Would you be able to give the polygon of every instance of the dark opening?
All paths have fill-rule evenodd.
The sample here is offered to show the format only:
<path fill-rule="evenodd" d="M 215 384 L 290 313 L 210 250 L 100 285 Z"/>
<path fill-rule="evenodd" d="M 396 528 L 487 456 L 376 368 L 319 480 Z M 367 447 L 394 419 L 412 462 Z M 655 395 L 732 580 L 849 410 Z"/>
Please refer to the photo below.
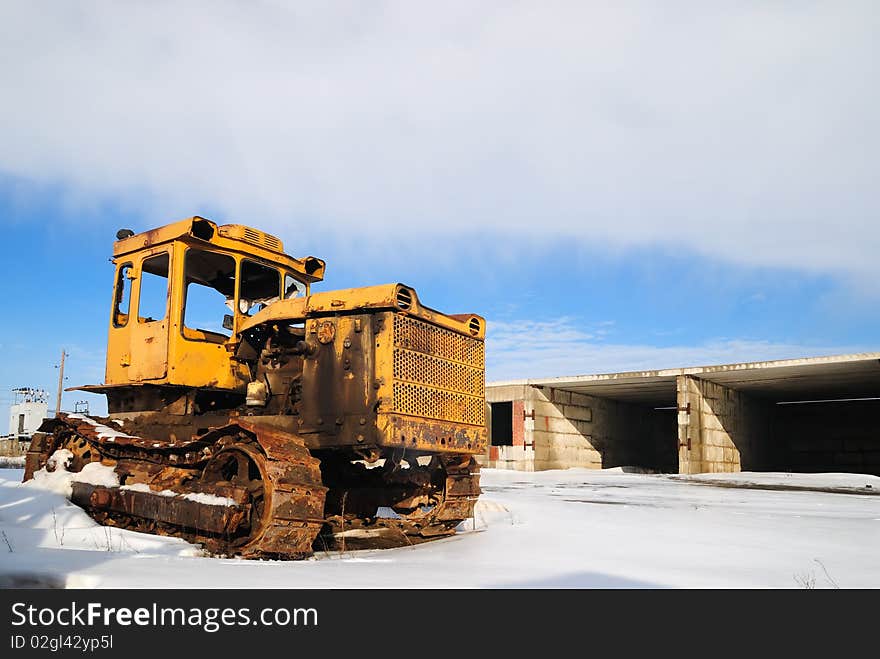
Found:
<path fill-rule="evenodd" d="M 25 430 L 25 415 L 23 414 L 19 414 L 18 425 L 18 434 L 24 434 Z"/>
<path fill-rule="evenodd" d="M 678 473 L 677 406 L 664 404 L 654 404 L 638 401 L 623 401 L 606 399 L 605 404 L 595 410 L 594 424 L 591 430 L 591 442 L 601 454 L 603 468 L 624 467 L 654 473 Z"/>
<path fill-rule="evenodd" d="M 207 241 L 213 237 L 214 231 L 209 221 L 202 219 L 197 219 L 192 222 L 191 234 L 195 237 Z"/>
<path fill-rule="evenodd" d="M 491 415 L 491 445 L 496 446 L 513 446 L 513 406 L 512 402 L 498 402 L 496 403 L 490 403 Z"/>
<path fill-rule="evenodd" d="M 241 266 L 241 275 L 239 295 L 239 312 L 249 316 L 279 299 L 281 282 L 280 273 L 277 269 L 244 259 Z"/>
<path fill-rule="evenodd" d="M 836 399 L 781 401 L 770 407 L 769 431 L 759 455 L 763 460 L 752 466 L 751 470 L 764 470 L 802 472 L 858 473 L 880 475 L 880 400 L 873 397 L 857 399 L 848 398 Z"/>
<path fill-rule="evenodd" d="M 397 293 L 397 303 L 398 307 L 405 310 L 410 308 L 412 303 L 412 297 L 409 291 L 404 288 L 400 288 Z"/>

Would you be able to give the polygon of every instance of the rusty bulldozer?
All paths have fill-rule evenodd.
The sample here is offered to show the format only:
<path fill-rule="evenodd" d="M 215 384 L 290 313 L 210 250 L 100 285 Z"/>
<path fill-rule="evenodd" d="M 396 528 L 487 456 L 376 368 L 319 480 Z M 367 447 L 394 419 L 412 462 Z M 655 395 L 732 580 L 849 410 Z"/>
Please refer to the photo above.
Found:
<path fill-rule="evenodd" d="M 97 484 L 74 474 L 71 499 L 100 523 L 150 533 L 178 536 L 200 544 L 213 555 L 290 559 L 309 557 L 315 549 L 394 547 L 451 535 L 462 521 L 471 517 L 479 492 L 479 467 L 474 457 L 485 450 L 484 319 L 475 314 L 445 315 L 422 305 L 413 289 L 401 283 L 312 294 L 311 285 L 322 280 L 326 263 L 314 257 L 299 259 L 286 255 L 280 239 L 245 225 L 219 225 L 198 216 L 143 233 L 121 230 L 114 245 L 115 277 L 108 340 L 105 383 L 75 388 L 107 396 L 108 418 L 62 413 L 42 424 L 27 453 L 25 481 L 42 468 L 52 469 L 56 451 L 63 449 L 73 473 L 96 461 L 113 470 L 119 485 Z"/>

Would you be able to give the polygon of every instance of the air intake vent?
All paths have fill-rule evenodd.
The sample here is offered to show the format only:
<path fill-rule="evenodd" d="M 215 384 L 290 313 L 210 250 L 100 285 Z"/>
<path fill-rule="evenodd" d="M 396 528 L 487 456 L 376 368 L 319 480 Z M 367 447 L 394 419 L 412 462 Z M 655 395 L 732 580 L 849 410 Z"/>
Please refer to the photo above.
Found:
<path fill-rule="evenodd" d="M 280 251 L 281 241 L 275 237 L 253 229 L 246 228 L 244 232 L 245 239 L 255 244 L 263 246 L 274 251 Z"/>
<path fill-rule="evenodd" d="M 468 326 L 471 334 L 476 335 L 480 333 L 481 327 L 481 323 L 479 318 L 474 317 L 469 320 Z"/>
<path fill-rule="evenodd" d="M 413 299 L 411 291 L 405 288 L 399 288 L 396 295 L 396 303 L 399 308 L 403 310 L 407 310 L 411 308 Z"/>
<path fill-rule="evenodd" d="M 258 230 L 242 225 L 223 225 L 219 230 L 220 234 L 226 237 L 245 241 L 265 248 L 273 251 L 283 253 L 283 243 L 276 237 Z"/>

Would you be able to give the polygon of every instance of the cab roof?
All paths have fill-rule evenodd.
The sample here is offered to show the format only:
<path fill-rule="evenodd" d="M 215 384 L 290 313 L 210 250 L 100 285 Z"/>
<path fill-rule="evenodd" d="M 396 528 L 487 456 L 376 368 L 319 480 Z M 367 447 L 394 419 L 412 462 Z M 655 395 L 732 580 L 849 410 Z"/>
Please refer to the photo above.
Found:
<path fill-rule="evenodd" d="M 193 217 L 119 239 L 114 244 L 113 256 L 116 258 L 174 241 L 180 241 L 196 245 L 211 245 L 223 251 L 233 251 L 242 254 L 257 257 L 297 272 L 308 282 L 322 281 L 326 262 L 315 257 L 296 258 L 284 253 L 282 241 L 274 236 L 254 228 L 237 224 L 219 225 L 203 217 Z"/>

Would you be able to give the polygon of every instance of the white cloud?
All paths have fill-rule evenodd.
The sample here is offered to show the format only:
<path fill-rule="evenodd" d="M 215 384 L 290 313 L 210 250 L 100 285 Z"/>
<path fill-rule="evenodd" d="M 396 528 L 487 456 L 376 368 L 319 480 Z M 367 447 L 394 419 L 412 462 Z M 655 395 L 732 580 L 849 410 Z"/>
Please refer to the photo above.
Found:
<path fill-rule="evenodd" d="M 309 221 L 319 225 L 307 232 L 363 237 L 462 235 L 480 228 L 527 242 L 551 235 L 600 245 L 666 244 L 734 262 L 876 275 L 880 106 L 876 79 L 878 4 L 870 2 L 818 3 L 615 3 L 551 2 L 341 3 L 217 2 L 89 3 L 4 2 L 0 8 L 0 140 L 0 171 L 32 181 L 65 184 L 82 203 L 109 198 L 139 205 L 159 222 L 206 210 L 293 236 Z"/>
<path fill-rule="evenodd" d="M 735 339 L 719 339 L 695 345 L 656 346 L 645 344 L 628 344 L 607 342 L 589 327 L 581 330 L 574 319 L 564 317 L 547 321 L 490 321 L 487 326 L 487 381 L 498 381 L 657 369 L 855 353 L 861 349 L 850 346 L 812 346 L 775 342 Z"/>

